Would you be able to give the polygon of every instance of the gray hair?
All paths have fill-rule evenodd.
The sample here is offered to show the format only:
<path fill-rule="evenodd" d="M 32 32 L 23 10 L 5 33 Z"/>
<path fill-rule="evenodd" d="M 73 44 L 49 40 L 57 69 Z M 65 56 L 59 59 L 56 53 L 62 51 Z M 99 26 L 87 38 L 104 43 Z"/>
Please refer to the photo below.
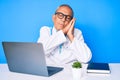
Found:
<path fill-rule="evenodd" d="M 73 18 L 74 14 L 73 10 L 70 5 L 66 4 L 63 4 L 61 5 L 56 9 L 55 14 L 59 8 L 62 7 L 68 7 L 72 12 L 72 16 Z"/>

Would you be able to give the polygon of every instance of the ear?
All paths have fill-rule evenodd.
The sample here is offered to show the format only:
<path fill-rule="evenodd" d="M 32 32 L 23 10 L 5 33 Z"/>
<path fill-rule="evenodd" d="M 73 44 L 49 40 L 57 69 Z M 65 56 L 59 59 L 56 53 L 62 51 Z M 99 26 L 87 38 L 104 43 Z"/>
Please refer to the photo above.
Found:
<path fill-rule="evenodd" d="M 55 20 L 55 15 L 53 15 L 52 17 L 53 23 Z"/>

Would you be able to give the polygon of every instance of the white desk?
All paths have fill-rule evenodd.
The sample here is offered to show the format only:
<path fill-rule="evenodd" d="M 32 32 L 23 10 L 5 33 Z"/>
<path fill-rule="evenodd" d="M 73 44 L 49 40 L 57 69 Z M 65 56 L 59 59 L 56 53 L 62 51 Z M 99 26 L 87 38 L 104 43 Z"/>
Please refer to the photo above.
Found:
<path fill-rule="evenodd" d="M 45 77 L 33 75 L 19 73 L 11 72 L 8 70 L 8 68 L 7 64 L 0 64 L 0 80 L 73 80 L 72 77 L 72 73 L 71 66 L 67 65 L 65 66 L 64 70 L 60 72 L 55 74 L 55 75 L 49 77 Z M 85 69 L 84 70 L 83 76 L 82 76 L 81 80 L 120 80 L 120 63 L 110 63 L 111 74 L 96 74 L 86 73 L 86 69 L 87 65 L 84 65 Z"/>

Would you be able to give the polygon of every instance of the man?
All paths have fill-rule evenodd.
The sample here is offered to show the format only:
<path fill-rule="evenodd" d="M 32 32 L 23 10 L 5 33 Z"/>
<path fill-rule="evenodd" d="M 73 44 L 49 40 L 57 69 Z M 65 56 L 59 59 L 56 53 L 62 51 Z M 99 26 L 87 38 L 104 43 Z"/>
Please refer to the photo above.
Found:
<path fill-rule="evenodd" d="M 89 61 L 90 61 L 92 54 L 91 56 L 91 52 L 87 45 L 85 44 L 82 34 L 83 33 L 79 30 L 74 28 L 75 18 L 73 18 L 74 13 L 73 12 L 72 8 L 68 5 L 65 4 L 61 5 L 60 5 L 55 12 L 55 13 L 52 17 L 54 24 L 53 28 L 45 26 L 41 27 L 40 32 L 40 36 L 38 40 L 38 42 L 44 43 L 43 44 L 43 45 L 45 52 L 47 63 L 48 64 L 53 64 L 58 65 L 67 64 L 77 60 L 83 63 L 85 63 Z"/>

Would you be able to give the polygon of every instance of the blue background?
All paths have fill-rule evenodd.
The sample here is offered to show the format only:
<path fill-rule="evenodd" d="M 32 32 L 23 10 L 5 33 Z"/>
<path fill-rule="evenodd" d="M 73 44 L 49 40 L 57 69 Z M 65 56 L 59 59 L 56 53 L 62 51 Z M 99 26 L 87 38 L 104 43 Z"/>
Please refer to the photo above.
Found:
<path fill-rule="evenodd" d="M 120 62 L 120 37 L 119 38 L 120 30 L 120 1 L 118 0 L 40 0 L 0 0 L 0 63 L 6 63 L 6 61 L 1 42 L 4 41 L 13 41 L 32 42 L 36 42 L 39 36 L 39 31 L 40 27 L 45 25 L 49 26 L 53 26 L 52 20 L 52 16 L 54 13 L 54 12 L 59 5 L 64 3 L 68 4 L 73 8 L 75 15 L 76 20 L 75 27 L 80 29 L 82 30 L 85 41 L 91 49 L 93 57 L 92 58 L 91 62 L 108 62 L 112 63 L 115 62 Z"/>

